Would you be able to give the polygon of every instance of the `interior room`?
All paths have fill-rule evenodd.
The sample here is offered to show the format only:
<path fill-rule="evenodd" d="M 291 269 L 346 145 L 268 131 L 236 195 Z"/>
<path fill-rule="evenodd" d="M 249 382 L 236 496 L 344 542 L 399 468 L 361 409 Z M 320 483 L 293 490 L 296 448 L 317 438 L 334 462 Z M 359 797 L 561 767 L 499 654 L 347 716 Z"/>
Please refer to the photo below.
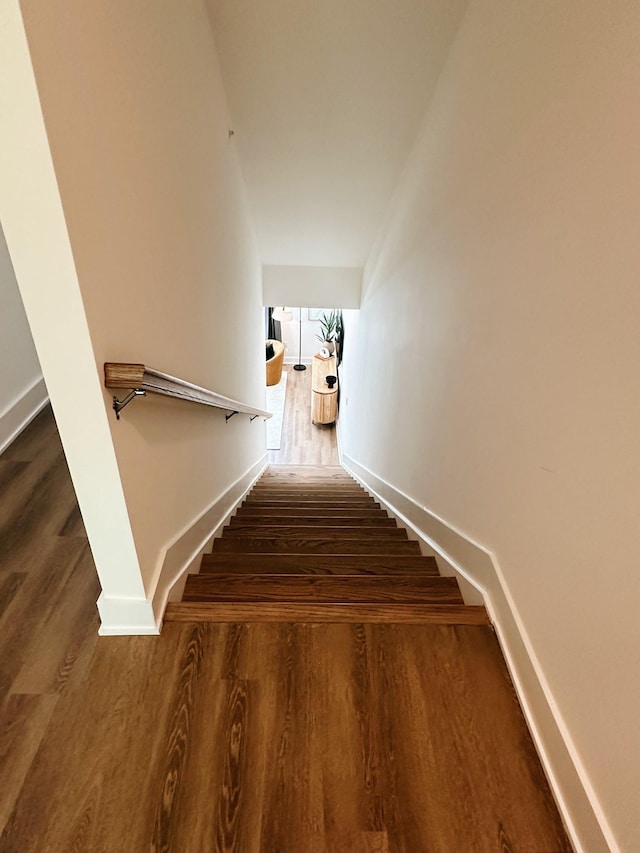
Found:
<path fill-rule="evenodd" d="M 344 343 L 343 311 L 335 309 L 280 306 L 265 308 L 267 370 L 266 409 L 274 415 L 267 423 L 267 447 L 270 464 L 334 466 L 339 464 L 336 434 L 339 409 L 339 377 L 341 356 Z"/>

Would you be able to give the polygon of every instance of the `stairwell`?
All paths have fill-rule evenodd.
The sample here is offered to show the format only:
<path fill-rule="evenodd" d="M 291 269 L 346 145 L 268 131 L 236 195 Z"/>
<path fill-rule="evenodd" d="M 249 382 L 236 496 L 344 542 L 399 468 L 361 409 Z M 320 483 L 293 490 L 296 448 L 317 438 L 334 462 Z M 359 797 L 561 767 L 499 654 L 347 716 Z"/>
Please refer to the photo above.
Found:
<path fill-rule="evenodd" d="M 188 576 L 181 602 L 168 604 L 164 621 L 206 621 L 389 622 L 479 625 L 489 623 L 484 607 L 465 605 L 455 578 L 440 576 L 434 558 L 421 555 L 419 545 L 341 468 L 296 468 L 272 465 L 258 481 L 219 538 L 215 539 L 212 553 L 203 557 L 200 573 Z"/>

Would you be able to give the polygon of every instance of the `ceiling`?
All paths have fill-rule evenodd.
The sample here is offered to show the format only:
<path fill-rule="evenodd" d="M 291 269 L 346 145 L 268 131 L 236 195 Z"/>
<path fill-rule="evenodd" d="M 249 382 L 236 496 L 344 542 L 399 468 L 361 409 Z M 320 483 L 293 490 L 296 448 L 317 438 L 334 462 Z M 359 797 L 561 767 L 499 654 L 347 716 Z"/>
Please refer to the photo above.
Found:
<path fill-rule="evenodd" d="M 334 266 L 363 266 L 397 181 L 415 138 L 449 48 L 469 0 L 208 0 L 233 127 L 263 264 Z"/>

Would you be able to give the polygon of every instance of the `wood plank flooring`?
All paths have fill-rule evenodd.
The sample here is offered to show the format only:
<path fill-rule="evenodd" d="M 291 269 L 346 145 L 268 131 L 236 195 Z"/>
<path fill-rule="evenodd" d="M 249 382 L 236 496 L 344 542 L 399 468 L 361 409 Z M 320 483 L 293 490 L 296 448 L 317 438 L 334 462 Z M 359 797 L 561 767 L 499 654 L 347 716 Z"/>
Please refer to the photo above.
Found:
<path fill-rule="evenodd" d="M 0 459 L 0 853 L 406 853 L 564 853 L 571 850 L 529 736 L 493 632 L 488 626 L 371 624 L 166 624 L 161 637 L 98 638 L 95 602 L 99 589 L 51 416 L 47 410 Z"/>
<path fill-rule="evenodd" d="M 288 371 L 286 398 L 282 434 L 281 449 L 267 452 L 270 464 L 315 465 L 339 465 L 335 425 L 317 425 L 311 423 L 311 365 L 304 371 L 294 371 L 291 365 L 285 365 L 284 369 Z"/>

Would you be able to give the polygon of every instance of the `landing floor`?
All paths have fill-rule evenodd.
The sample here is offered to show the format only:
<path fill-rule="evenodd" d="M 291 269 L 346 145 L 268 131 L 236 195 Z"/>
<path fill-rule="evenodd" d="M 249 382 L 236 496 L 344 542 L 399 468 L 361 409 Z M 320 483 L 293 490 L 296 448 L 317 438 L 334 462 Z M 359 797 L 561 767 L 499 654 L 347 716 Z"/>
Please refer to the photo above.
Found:
<path fill-rule="evenodd" d="M 288 372 L 286 398 L 284 414 L 281 446 L 279 450 L 268 451 L 270 464 L 333 466 L 339 465 L 335 425 L 320 425 L 311 423 L 311 369 L 309 365 L 305 371 L 294 371 L 291 365 L 284 365 Z"/>

